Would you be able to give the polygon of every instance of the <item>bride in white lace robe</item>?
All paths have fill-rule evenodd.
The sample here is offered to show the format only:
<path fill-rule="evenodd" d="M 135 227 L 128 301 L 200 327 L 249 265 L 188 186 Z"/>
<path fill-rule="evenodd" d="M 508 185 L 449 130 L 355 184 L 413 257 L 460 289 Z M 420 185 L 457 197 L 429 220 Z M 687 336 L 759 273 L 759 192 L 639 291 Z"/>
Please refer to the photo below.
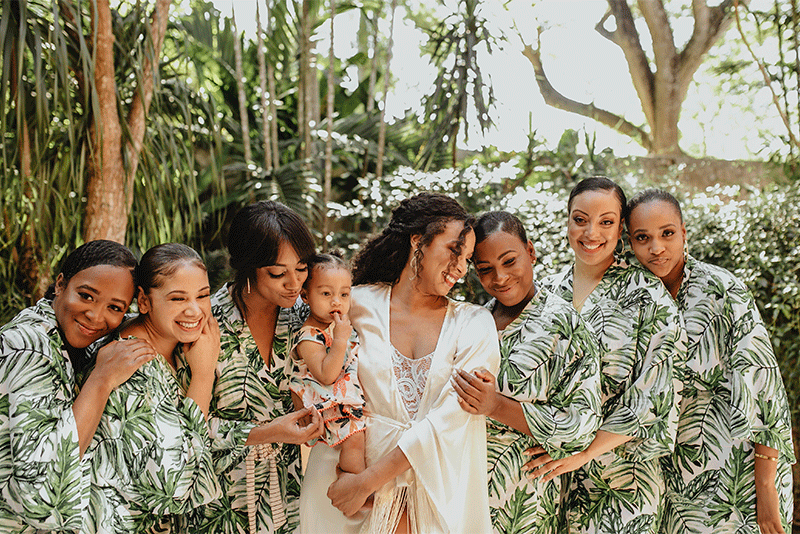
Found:
<path fill-rule="evenodd" d="M 454 533 L 491 531 L 487 493 L 485 419 L 462 411 L 449 378 L 456 369 L 471 371 L 483 367 L 495 373 L 499 364 L 499 350 L 492 317 L 485 309 L 445 297 L 457 279 L 464 275 L 475 242 L 471 226 L 472 218 L 453 200 L 441 195 L 426 193 L 405 201 L 394 211 L 391 224 L 383 233 L 365 246 L 354 267 L 354 281 L 367 284 L 353 289 L 350 317 L 360 341 L 359 379 L 366 399 L 367 420 L 366 443 L 367 469 L 359 474 L 343 473 L 334 484 L 336 457 L 323 447 L 313 448 L 301 499 L 301 532 L 369 532 Z M 371 513 L 361 508 L 370 495 L 374 495 Z M 331 506 L 323 496 L 325 490 L 332 501 L 348 518 Z"/>

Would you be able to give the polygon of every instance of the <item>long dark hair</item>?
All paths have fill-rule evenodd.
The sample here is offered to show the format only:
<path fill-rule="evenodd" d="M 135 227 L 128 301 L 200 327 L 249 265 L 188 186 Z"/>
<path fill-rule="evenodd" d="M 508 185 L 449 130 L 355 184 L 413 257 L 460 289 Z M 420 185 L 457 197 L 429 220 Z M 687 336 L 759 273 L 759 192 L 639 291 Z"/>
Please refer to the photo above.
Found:
<path fill-rule="evenodd" d="M 445 195 L 437 193 L 425 192 L 404 200 L 394 209 L 389 225 L 377 236 L 368 241 L 353 261 L 353 285 L 373 283 L 396 283 L 408 260 L 411 252 L 410 238 L 414 235 L 421 235 L 419 245 L 420 249 L 430 243 L 436 235 L 441 234 L 447 224 L 452 221 L 463 221 L 464 225 L 460 234 L 453 260 L 455 262 L 461 251 L 465 237 L 472 228 L 475 220 L 457 201 Z"/>
<path fill-rule="evenodd" d="M 206 272 L 206 267 L 198 253 L 191 247 L 177 243 L 165 243 L 150 248 L 142 257 L 140 262 L 135 271 L 135 278 L 136 284 L 147 295 L 151 289 L 160 287 L 164 279 L 172 274 L 182 265 L 187 264 L 197 266 Z"/>
<path fill-rule="evenodd" d="M 59 272 L 65 286 L 73 276 L 86 269 L 97 266 L 104 265 L 126 268 L 130 270 L 132 277 L 135 281 L 134 271 L 137 265 L 137 260 L 131 251 L 123 245 L 114 241 L 106 240 L 94 240 L 81 245 L 66 257 Z M 51 284 L 44 295 L 46 299 L 52 300 L 55 296 L 55 284 Z"/>
<path fill-rule="evenodd" d="M 301 261 L 307 261 L 315 252 L 313 238 L 308 228 L 298 214 L 286 206 L 275 201 L 259 201 L 240 209 L 234 217 L 229 230 L 227 243 L 230 265 L 235 272 L 231 293 L 234 301 L 241 313 L 246 317 L 247 311 L 242 294 L 249 283 L 256 284 L 256 272 L 258 268 L 275 264 L 281 244 L 286 243 L 292 246 Z"/>
<path fill-rule="evenodd" d="M 568 213 L 570 212 L 574 198 L 586 191 L 610 191 L 614 192 L 620 205 L 620 222 L 626 218 L 627 214 L 627 202 L 625 193 L 618 184 L 606 177 L 602 176 L 593 176 L 581 180 L 571 191 L 568 202 Z"/>

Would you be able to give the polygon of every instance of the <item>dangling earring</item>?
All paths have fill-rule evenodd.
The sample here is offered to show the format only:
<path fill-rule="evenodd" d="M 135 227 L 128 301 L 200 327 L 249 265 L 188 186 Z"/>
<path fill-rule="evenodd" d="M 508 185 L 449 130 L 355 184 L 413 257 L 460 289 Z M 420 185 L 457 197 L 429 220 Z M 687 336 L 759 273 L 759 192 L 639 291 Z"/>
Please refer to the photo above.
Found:
<path fill-rule="evenodd" d="M 410 262 L 410 266 L 413 273 L 409 276 L 409 280 L 413 280 L 418 277 L 419 271 L 419 257 L 421 253 L 419 248 L 416 248 L 413 253 Z"/>
<path fill-rule="evenodd" d="M 248 276 L 247 281 L 247 292 L 249 295 L 251 291 L 250 286 L 250 281 Z"/>
<path fill-rule="evenodd" d="M 683 254 L 684 258 L 684 263 L 686 263 L 688 259 L 689 255 L 688 245 L 688 241 L 684 238 Z"/>

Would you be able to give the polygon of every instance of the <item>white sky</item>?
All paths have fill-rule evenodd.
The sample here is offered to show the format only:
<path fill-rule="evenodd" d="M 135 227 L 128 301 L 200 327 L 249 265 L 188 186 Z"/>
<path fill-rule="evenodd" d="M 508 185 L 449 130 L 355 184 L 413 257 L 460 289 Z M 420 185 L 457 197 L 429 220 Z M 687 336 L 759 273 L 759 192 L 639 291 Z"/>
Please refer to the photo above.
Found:
<path fill-rule="evenodd" d="M 642 124 L 644 119 L 621 52 L 617 47 L 599 35 L 593 28 L 607 8 L 607 0 L 539 0 L 533 8 L 530 1 L 513 0 L 503 9 L 503 2 L 491 0 L 484 3 L 485 15 L 495 29 L 501 28 L 509 39 L 502 50 L 494 50 L 490 60 L 482 60 L 482 67 L 491 80 L 498 103 L 492 113 L 496 126 L 483 137 L 471 132 L 469 148 L 477 148 L 482 144 L 493 145 L 503 150 L 522 150 L 526 147 L 529 122 L 550 147 L 554 146 L 563 131 L 569 128 L 596 134 L 598 150 L 610 146 L 618 156 L 643 155 L 646 151 L 627 138 L 591 120 L 547 106 L 538 91 L 531 65 L 521 53 L 522 45 L 514 30 L 516 24 L 527 43 L 534 43 L 537 25 L 547 23 L 542 39 L 542 59 L 549 78 L 554 87 L 567 97 L 584 102 L 594 101 L 597 106 L 619 114 L 635 124 Z M 681 146 L 694 155 L 733 159 L 754 159 L 765 143 L 762 132 L 774 124 L 776 133 L 780 128 L 766 90 L 740 105 L 752 108 L 752 113 L 745 112 L 730 99 L 720 100 L 708 85 L 694 83 L 684 104 L 680 126 L 682 133 Z M 402 116 L 405 109 L 419 108 L 422 97 L 429 93 L 436 71 L 419 52 L 424 36 L 398 14 L 396 18 L 394 54 L 391 69 L 396 82 L 387 102 L 388 116 Z M 335 55 L 347 58 L 354 53 L 358 13 L 354 10 L 335 19 Z M 238 27 L 249 36 L 255 35 L 255 0 L 213 0 L 221 12 L 229 15 L 234 4 Z M 317 47 L 317 53 L 326 54 L 328 47 L 328 24 L 324 25 Z M 678 37 L 689 34 L 691 28 L 677 25 L 672 28 Z M 647 40 L 646 27 L 640 27 L 642 38 Z M 734 29 L 728 35 L 730 39 L 736 37 Z M 754 121 L 761 122 L 761 128 L 754 127 Z M 388 35 L 388 20 L 383 34 Z"/>

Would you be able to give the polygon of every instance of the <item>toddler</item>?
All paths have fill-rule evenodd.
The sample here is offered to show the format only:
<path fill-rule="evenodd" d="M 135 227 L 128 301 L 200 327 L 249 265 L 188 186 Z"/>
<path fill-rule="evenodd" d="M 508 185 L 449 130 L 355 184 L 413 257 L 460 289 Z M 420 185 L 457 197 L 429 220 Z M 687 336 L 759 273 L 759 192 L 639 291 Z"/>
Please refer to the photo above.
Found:
<path fill-rule="evenodd" d="M 351 340 L 352 326 L 347 315 L 350 308 L 351 274 L 341 258 L 328 254 L 318 254 L 308 262 L 308 276 L 301 293 L 302 299 L 309 305 L 310 315 L 293 340 L 292 357 L 294 365 L 290 386 L 296 402 L 302 402 L 303 406 L 315 406 L 322 416 L 325 424 L 325 432 L 320 438 L 332 447 L 340 447 L 339 467 L 345 472 L 358 473 L 365 469 L 364 451 L 365 447 L 364 435 L 365 425 L 363 414 L 364 400 L 357 378 L 357 341 Z"/>

